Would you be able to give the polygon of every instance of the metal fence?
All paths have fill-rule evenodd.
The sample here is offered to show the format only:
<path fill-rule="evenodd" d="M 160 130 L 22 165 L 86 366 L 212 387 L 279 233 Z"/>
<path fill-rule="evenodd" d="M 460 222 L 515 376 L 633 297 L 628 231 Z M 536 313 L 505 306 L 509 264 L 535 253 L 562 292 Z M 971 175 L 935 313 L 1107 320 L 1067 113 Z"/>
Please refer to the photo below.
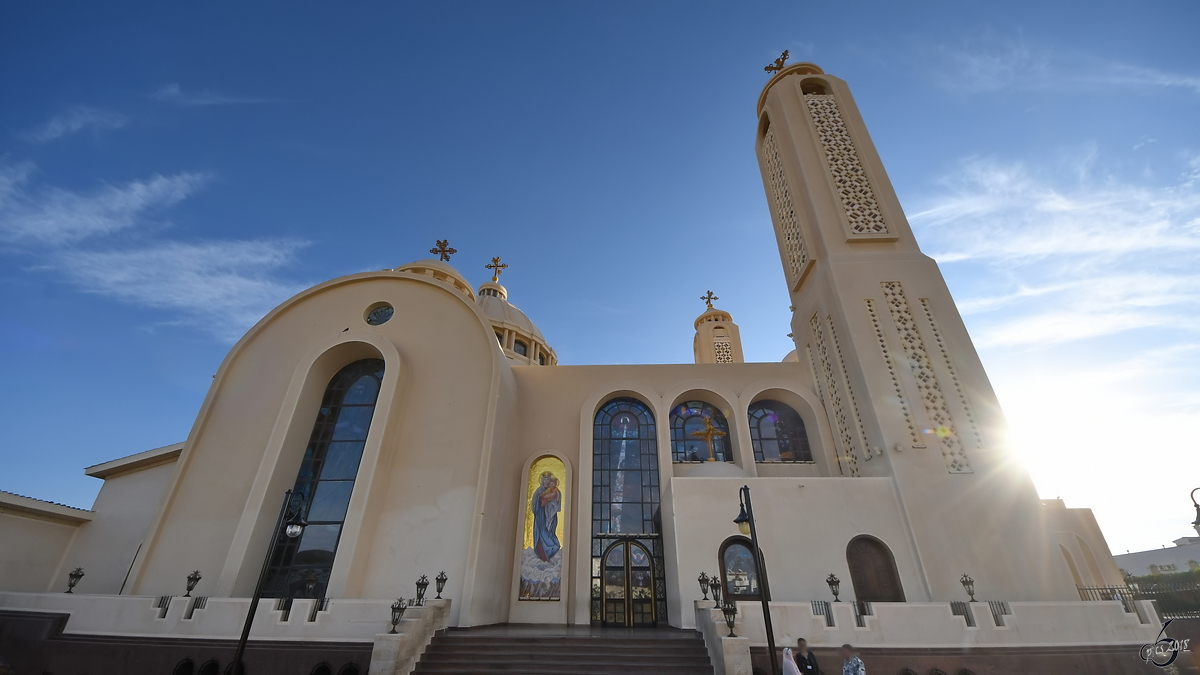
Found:
<path fill-rule="evenodd" d="M 1123 587 L 1109 586 L 1084 586 L 1078 587 L 1081 599 L 1085 601 L 1120 601 L 1127 613 L 1135 613 L 1134 600 L 1154 600 L 1159 616 L 1163 619 L 1192 618 L 1200 618 L 1200 584 L 1193 582 L 1164 582 L 1132 582 Z"/>

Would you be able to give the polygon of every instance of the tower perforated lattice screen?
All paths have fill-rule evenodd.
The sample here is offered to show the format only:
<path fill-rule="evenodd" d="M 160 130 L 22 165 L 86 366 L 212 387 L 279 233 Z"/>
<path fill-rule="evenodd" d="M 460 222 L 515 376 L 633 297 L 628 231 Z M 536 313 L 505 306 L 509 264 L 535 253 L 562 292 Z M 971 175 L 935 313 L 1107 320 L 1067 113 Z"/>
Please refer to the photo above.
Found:
<path fill-rule="evenodd" d="M 718 340 L 714 342 L 715 363 L 733 363 L 732 351 L 730 342 L 726 340 Z"/>
<path fill-rule="evenodd" d="M 795 285 L 808 261 L 808 255 L 798 222 L 792 197 L 786 178 L 774 130 L 768 129 L 762 141 L 762 155 L 778 221 L 779 228 L 783 238 L 784 248 L 790 282 Z"/>
<path fill-rule="evenodd" d="M 615 543 L 622 540 L 635 541 L 651 553 L 652 560 L 654 623 L 667 623 L 665 572 L 661 531 L 658 456 L 654 415 L 646 406 L 636 399 L 623 397 L 610 400 L 599 410 L 594 421 L 591 577 L 591 621 L 600 623 L 606 620 L 605 600 L 610 590 L 605 580 L 602 556 Z"/>
<path fill-rule="evenodd" d="M 853 235 L 889 235 L 890 231 L 885 221 L 873 190 L 833 95 L 806 94 L 805 99 L 825 153 L 826 160 Z"/>

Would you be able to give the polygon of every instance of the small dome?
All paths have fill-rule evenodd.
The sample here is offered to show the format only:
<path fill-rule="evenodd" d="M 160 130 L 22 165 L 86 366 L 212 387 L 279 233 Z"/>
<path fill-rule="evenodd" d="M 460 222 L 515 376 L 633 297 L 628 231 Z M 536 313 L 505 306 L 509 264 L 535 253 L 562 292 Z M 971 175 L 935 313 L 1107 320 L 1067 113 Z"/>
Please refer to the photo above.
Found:
<path fill-rule="evenodd" d="M 480 286 L 476 302 L 492 324 L 507 356 L 520 362 L 527 362 L 531 365 L 552 365 L 557 363 L 556 355 L 534 323 L 519 309 L 509 302 L 507 288 L 496 282 L 486 282 Z M 518 343 L 524 345 L 523 349 Z"/>
<path fill-rule="evenodd" d="M 783 363 L 795 362 L 799 363 L 799 358 L 797 352 L 798 351 L 794 349 L 788 353 L 782 360 Z"/>
<path fill-rule="evenodd" d="M 472 300 L 476 299 L 475 294 L 471 286 L 461 274 L 447 262 L 433 259 L 424 259 L 396 267 L 394 271 L 424 275 L 449 284 Z"/>

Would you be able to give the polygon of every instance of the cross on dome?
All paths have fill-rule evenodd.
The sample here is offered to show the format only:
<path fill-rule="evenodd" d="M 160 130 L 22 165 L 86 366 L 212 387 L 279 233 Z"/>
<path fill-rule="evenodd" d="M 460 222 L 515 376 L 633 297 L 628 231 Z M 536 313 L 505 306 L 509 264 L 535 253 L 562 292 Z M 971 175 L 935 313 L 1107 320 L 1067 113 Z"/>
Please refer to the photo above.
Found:
<path fill-rule="evenodd" d="M 719 299 L 719 297 L 714 295 L 712 291 L 708 290 L 705 296 L 701 296 L 700 299 L 706 302 L 707 308 L 709 310 L 713 309 L 713 301 Z"/>
<path fill-rule="evenodd" d="M 786 61 L 789 57 L 789 50 L 784 50 L 779 58 L 775 59 L 773 64 L 765 66 L 764 70 L 769 73 L 776 73 L 782 70 Z"/>
<path fill-rule="evenodd" d="M 492 262 L 484 266 L 487 269 L 493 270 L 493 274 L 492 281 L 498 283 L 498 278 L 509 265 L 505 263 L 501 263 L 501 257 L 492 257 Z"/>
<path fill-rule="evenodd" d="M 451 255 L 457 253 L 456 249 L 449 247 L 448 240 L 437 240 L 435 248 L 430 249 L 430 253 L 439 255 L 439 259 L 443 261 L 449 261 Z"/>

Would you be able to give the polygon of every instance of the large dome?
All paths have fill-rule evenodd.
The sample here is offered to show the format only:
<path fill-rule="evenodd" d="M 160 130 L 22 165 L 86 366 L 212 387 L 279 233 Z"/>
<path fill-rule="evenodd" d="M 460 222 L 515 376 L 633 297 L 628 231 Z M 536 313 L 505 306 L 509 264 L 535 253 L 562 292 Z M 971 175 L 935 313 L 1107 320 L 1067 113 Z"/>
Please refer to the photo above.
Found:
<path fill-rule="evenodd" d="M 497 338 L 506 355 L 511 359 L 519 363 L 531 365 L 554 365 L 558 362 L 554 350 L 547 344 L 539 329 L 522 311 L 508 301 L 507 288 L 496 282 L 486 282 L 480 286 L 476 302 L 492 324 L 496 332 Z"/>

